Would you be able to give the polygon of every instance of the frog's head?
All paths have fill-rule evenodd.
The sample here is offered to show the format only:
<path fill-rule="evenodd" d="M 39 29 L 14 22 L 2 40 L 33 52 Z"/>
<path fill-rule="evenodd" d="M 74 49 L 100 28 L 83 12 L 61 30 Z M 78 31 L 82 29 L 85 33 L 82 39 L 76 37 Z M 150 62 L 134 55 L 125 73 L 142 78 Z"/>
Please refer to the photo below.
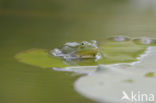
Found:
<path fill-rule="evenodd" d="M 98 53 L 98 51 L 97 42 L 94 40 L 93 40 L 90 42 L 84 41 L 79 44 L 79 46 L 77 46 L 76 53 L 77 54 L 75 54 L 77 58 L 95 58 Z"/>
<path fill-rule="evenodd" d="M 54 49 L 52 53 L 54 56 L 62 57 L 67 59 L 70 58 L 68 59 L 73 58 L 81 58 L 79 59 L 83 58 L 87 58 L 85 59 L 90 58 L 96 58 L 97 53 L 98 55 L 98 51 L 97 42 L 94 40 L 93 40 L 90 42 L 84 41 L 79 43 L 77 42 L 69 42 L 65 43 L 63 47 L 60 49 Z"/>

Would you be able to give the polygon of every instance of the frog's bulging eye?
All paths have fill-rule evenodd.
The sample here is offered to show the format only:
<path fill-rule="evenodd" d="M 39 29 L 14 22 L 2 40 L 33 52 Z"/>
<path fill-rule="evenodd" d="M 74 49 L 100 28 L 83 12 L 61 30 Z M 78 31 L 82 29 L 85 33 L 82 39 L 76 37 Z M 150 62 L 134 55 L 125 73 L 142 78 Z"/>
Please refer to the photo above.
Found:
<path fill-rule="evenodd" d="M 81 45 L 84 45 L 84 43 L 81 43 Z"/>

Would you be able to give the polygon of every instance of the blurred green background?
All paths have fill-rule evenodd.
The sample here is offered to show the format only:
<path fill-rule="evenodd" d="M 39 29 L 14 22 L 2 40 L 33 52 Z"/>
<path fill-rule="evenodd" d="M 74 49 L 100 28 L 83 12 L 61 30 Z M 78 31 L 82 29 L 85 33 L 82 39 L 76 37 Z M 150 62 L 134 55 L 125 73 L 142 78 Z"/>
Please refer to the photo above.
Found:
<path fill-rule="evenodd" d="M 101 41 L 105 38 L 110 36 L 119 35 L 123 35 L 133 37 L 139 37 L 146 36 L 156 38 L 156 0 L 0 0 L 0 103 L 93 103 L 93 101 L 87 99 L 81 96 L 74 91 L 73 84 L 78 77 L 73 75 L 72 73 L 60 72 L 54 71 L 50 69 L 43 69 L 31 66 L 24 64 L 18 62 L 14 57 L 17 53 L 31 48 L 47 48 L 52 49 L 59 46 L 68 41 L 96 40 Z"/>

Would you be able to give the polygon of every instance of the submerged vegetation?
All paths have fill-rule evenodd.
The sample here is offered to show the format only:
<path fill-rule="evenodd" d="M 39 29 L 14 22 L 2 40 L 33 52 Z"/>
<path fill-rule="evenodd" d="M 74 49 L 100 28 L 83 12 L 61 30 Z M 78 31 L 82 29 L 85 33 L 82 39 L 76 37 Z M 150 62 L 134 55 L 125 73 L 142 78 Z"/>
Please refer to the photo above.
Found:
<path fill-rule="evenodd" d="M 154 72 L 149 72 L 145 74 L 145 77 L 154 77 L 155 76 Z"/>
<path fill-rule="evenodd" d="M 124 80 L 124 82 L 129 83 L 134 83 L 134 80 L 130 79 L 126 79 L 128 80 Z"/>

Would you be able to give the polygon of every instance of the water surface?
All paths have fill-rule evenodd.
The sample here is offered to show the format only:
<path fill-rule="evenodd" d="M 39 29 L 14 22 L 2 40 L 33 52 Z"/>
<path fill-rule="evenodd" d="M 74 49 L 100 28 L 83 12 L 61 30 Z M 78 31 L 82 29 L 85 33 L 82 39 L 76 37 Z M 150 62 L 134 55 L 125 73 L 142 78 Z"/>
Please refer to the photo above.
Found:
<path fill-rule="evenodd" d="M 74 76 L 70 73 L 60 72 L 54 71 L 50 69 L 44 69 L 31 66 L 17 62 L 14 57 L 16 53 L 32 48 L 46 48 L 51 49 L 60 46 L 64 43 L 68 41 L 72 41 L 93 40 L 102 41 L 104 38 L 116 35 L 124 35 L 132 37 L 139 37 L 146 36 L 156 38 L 156 20 L 155 22 L 156 15 L 155 0 L 98 0 L 94 1 L 86 0 L 75 0 L 77 1 L 69 0 L 43 0 L 2 0 L 0 2 L 0 67 L 0 102 L 3 103 L 44 103 L 92 103 L 93 101 L 87 99 L 77 94 L 73 88 L 73 83 L 77 78 L 79 76 Z"/>

